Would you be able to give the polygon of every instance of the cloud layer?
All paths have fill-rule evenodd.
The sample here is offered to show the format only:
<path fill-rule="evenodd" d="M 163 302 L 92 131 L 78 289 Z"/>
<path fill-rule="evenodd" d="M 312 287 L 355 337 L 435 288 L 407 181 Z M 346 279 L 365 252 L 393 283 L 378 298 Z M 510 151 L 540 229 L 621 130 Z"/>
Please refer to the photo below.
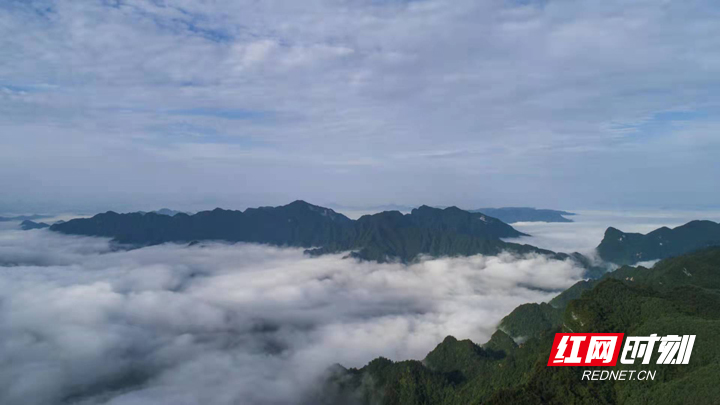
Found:
<path fill-rule="evenodd" d="M 366 205 L 387 203 L 480 206 L 529 204 L 568 209 L 618 204 L 673 205 L 708 205 L 720 203 L 720 194 L 711 185 L 718 176 L 718 88 L 720 43 L 719 8 L 715 1 L 518 1 L 476 0 L 370 1 L 342 0 L 301 2 L 237 0 L 164 2 L 136 0 L 108 1 L 37 0 L 0 2 L 0 186 L 4 191 L 0 210 L 78 208 L 148 209 L 169 205 L 181 209 L 252 206 L 284 203 L 300 197 L 320 204 Z"/>
<path fill-rule="evenodd" d="M 308 259 L 300 250 L 253 245 L 210 244 L 195 246 L 164 245 L 129 251 L 111 251 L 106 240 L 57 235 L 47 231 L 2 231 L 0 238 L 0 403 L 11 404 L 81 403 L 88 404 L 215 403 L 282 404 L 303 402 L 327 367 L 335 363 L 359 367 L 380 354 L 394 359 L 421 358 L 448 334 L 481 342 L 487 340 L 500 319 L 520 303 L 546 300 L 576 281 L 583 272 L 569 263 L 533 256 L 519 258 L 509 256 L 427 260 L 415 265 L 364 263 L 342 259 L 339 255 Z"/>

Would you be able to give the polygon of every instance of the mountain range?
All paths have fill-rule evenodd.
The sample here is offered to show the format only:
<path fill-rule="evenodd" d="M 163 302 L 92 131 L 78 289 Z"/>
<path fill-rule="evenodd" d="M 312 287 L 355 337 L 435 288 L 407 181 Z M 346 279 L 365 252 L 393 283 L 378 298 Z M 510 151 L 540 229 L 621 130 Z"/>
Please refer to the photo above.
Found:
<path fill-rule="evenodd" d="M 476 254 L 495 255 L 504 251 L 520 254 L 535 253 L 549 255 L 557 259 L 572 259 L 588 270 L 588 277 L 598 277 L 605 271 L 603 267 L 595 265 L 590 259 L 578 253 L 558 253 L 528 245 L 508 242 L 502 239 L 527 236 L 501 220 L 481 212 L 468 212 L 455 207 L 441 209 L 422 205 L 405 215 L 397 211 L 386 211 L 353 220 L 331 209 L 314 205 L 299 200 L 283 206 L 252 208 L 241 211 L 217 209 L 190 214 L 172 211 L 173 215 L 155 212 L 119 214 L 111 211 L 50 226 L 50 230 L 68 234 L 109 237 L 116 243 L 130 247 L 139 247 L 169 242 L 188 243 L 204 240 L 256 243 L 305 248 L 308 254 L 315 255 L 344 252 L 350 252 L 350 256 L 365 260 L 410 262 L 422 256 L 464 256 Z M 603 261 L 620 265 L 661 259 L 686 253 L 709 246 L 720 245 L 720 224 L 709 221 L 693 221 L 675 229 L 661 228 L 645 235 L 622 232 L 614 228 L 608 228 L 602 241 L 597 248 L 598 255 Z"/>
<path fill-rule="evenodd" d="M 353 220 L 328 208 L 321 207 L 302 201 L 296 201 L 285 206 L 252 208 L 242 211 L 216 209 L 191 215 L 180 213 L 173 216 L 145 213 L 120 214 L 108 212 L 96 215 L 91 218 L 75 219 L 51 226 L 50 229 L 61 233 L 108 237 L 121 244 L 133 246 L 144 246 L 170 242 L 190 243 L 201 240 L 215 240 L 256 243 L 307 248 L 308 253 L 313 255 L 351 251 L 354 257 L 370 260 L 385 261 L 399 260 L 406 262 L 416 259 L 419 255 L 448 256 L 479 254 L 497 254 L 503 252 L 555 254 L 549 251 L 530 246 L 504 242 L 500 238 L 512 238 L 525 235 L 502 221 L 481 213 L 472 213 L 453 207 L 441 209 L 424 206 L 414 209 L 408 215 L 395 211 L 387 211 Z"/>

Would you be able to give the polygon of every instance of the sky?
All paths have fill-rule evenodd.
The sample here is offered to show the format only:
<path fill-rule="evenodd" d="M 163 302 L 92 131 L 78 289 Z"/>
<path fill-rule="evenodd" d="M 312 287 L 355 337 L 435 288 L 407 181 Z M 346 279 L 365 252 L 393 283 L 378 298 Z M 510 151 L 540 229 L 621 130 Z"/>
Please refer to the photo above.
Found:
<path fill-rule="evenodd" d="M 460 206 L 532 206 L 561 209 L 642 207 L 661 208 L 709 208 L 719 206 L 720 106 L 720 8 L 715 1 L 682 0 L 596 1 L 361 0 L 253 1 L 248 0 L 174 1 L 4 0 L 0 8 L 0 212 L 90 212 L 168 207 L 189 210 L 284 204 L 300 198 L 321 205 L 364 207 L 386 204 Z"/>

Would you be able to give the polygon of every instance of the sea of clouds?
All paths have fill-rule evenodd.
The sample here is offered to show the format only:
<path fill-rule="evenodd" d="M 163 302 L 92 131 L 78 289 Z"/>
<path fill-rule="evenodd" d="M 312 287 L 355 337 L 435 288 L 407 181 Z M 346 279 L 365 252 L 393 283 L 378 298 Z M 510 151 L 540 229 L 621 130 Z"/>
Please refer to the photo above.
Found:
<path fill-rule="evenodd" d="M 284 404 L 303 403 L 317 387 L 328 367 L 336 363 L 358 368 L 379 355 L 394 359 L 421 359 L 448 335 L 483 343 L 492 335 L 500 319 L 521 303 L 546 301 L 581 278 L 582 270 L 569 263 L 535 255 L 433 259 L 410 265 L 360 262 L 335 254 L 312 259 L 296 249 L 243 244 L 208 243 L 194 246 L 170 244 L 127 251 L 114 249 L 107 239 L 61 235 L 45 230 L 21 231 L 5 225 L 0 231 L 0 403 L 25 405 L 67 403 L 92 404 Z"/>

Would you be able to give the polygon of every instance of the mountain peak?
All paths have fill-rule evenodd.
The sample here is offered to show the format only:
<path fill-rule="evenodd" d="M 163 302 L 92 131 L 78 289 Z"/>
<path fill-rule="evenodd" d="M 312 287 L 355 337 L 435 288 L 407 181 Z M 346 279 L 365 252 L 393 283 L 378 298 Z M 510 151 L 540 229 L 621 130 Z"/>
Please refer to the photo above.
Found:
<path fill-rule="evenodd" d="M 292 202 L 286 205 L 289 206 L 301 206 L 306 207 L 315 206 L 303 200 L 296 200 Z"/>
<path fill-rule="evenodd" d="M 444 210 L 426 205 L 422 205 L 418 207 L 411 210 L 411 214 L 416 214 L 421 213 L 426 214 L 438 212 L 442 212 Z"/>

